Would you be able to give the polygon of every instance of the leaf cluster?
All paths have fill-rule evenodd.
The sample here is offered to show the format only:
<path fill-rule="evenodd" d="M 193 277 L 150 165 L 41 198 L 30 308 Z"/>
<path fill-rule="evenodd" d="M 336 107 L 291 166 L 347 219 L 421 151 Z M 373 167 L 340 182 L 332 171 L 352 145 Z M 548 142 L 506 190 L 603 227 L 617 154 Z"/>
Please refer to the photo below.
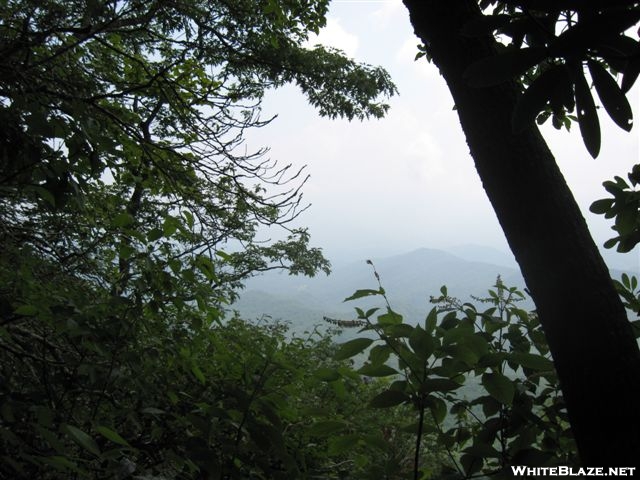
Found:
<path fill-rule="evenodd" d="M 540 124 L 552 117 L 555 128 L 569 128 L 572 120 L 577 120 L 586 148 L 594 158 L 599 154 L 601 138 L 597 109 L 586 74 L 588 70 L 593 85 L 606 112 L 619 127 L 627 131 L 632 128 L 632 112 L 626 96 L 640 73 L 640 43 L 627 32 L 640 21 L 640 8 L 635 2 L 542 2 L 489 0 L 480 2 L 481 9 L 493 8 L 492 12 L 468 23 L 461 33 L 472 38 L 493 35 L 501 41 L 496 55 L 477 62 L 469 67 L 465 74 L 470 84 L 479 87 L 493 86 L 515 78 L 523 87 L 523 93 L 518 101 L 512 117 L 513 132 L 520 132 L 536 120 Z M 615 75 L 621 75 L 621 85 L 616 80 Z"/>
<path fill-rule="evenodd" d="M 92 287 L 91 283 L 62 275 L 52 265 L 46 266 L 39 258 L 21 255 L 18 261 L 1 263 L 3 323 L 0 332 L 1 385 L 0 392 L 0 475 L 9 478 L 222 478 L 300 478 L 320 475 L 324 478 L 379 478 L 382 454 L 401 456 L 400 447 L 387 449 L 384 438 L 393 446 L 398 419 L 392 415 L 381 416 L 364 408 L 361 401 L 380 389 L 347 372 L 348 382 L 338 381 L 326 372 L 349 370 L 345 365 L 331 360 L 335 347 L 330 336 L 314 332 L 306 337 L 291 336 L 280 323 L 253 323 L 234 318 L 220 322 L 218 308 L 166 302 L 159 308 Z"/>
<path fill-rule="evenodd" d="M 601 215 L 608 219 L 614 219 L 614 224 L 611 228 L 618 234 L 604 243 L 605 248 L 612 248 L 617 245 L 617 252 L 629 252 L 640 243 L 640 192 L 637 187 L 640 183 L 640 164 L 634 166 L 628 177 L 629 182 L 616 175 L 613 180 L 604 181 L 603 185 L 612 198 L 601 199 L 592 203 L 590 207 L 591 212 Z"/>
<path fill-rule="evenodd" d="M 410 406 L 413 410 L 412 420 L 403 428 L 415 435 L 413 478 L 427 478 L 428 465 L 420 463 L 421 438 L 434 438 L 448 453 L 442 470 L 453 478 L 473 478 L 479 474 L 509 478 L 511 465 L 546 466 L 576 464 L 577 456 L 555 370 L 537 316 L 516 306 L 525 296 L 516 289 L 506 287 L 499 279 L 487 298 L 476 298 L 477 302 L 489 307 L 482 309 L 449 296 L 446 287 L 432 301 L 436 305 L 420 324 L 406 323 L 401 315 L 392 309 L 382 287 L 376 290 L 359 290 L 346 300 L 352 300 L 372 295 L 380 296 L 386 304 L 386 310 L 372 309 L 366 312 L 356 308 L 359 319 L 368 322 L 360 331 L 375 334 L 356 338 L 341 345 L 334 358 L 342 359 L 364 354 L 366 361 L 356 372 L 365 377 L 388 378 L 388 386 L 370 400 L 370 407 L 384 409 Z"/>

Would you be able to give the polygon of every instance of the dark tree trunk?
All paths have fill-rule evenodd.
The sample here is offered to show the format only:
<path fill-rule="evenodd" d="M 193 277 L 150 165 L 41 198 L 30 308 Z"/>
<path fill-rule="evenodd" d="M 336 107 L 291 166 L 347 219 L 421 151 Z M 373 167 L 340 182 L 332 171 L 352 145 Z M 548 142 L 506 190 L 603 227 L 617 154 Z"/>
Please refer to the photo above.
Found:
<path fill-rule="evenodd" d="M 606 267 L 591 237 L 584 219 L 550 151 L 535 124 L 520 134 L 512 134 L 510 118 L 520 89 L 513 82 L 494 87 L 479 89 L 468 87 L 462 76 L 466 68 L 475 61 L 495 53 L 495 41 L 490 37 L 469 39 L 458 34 L 464 24 L 482 14 L 474 0 L 405 0 L 414 29 L 443 75 L 452 94 L 467 141 L 479 175 L 534 300 L 554 358 L 579 454 L 585 466 L 637 466 L 640 461 L 640 353 L 624 309 L 615 290 Z"/>

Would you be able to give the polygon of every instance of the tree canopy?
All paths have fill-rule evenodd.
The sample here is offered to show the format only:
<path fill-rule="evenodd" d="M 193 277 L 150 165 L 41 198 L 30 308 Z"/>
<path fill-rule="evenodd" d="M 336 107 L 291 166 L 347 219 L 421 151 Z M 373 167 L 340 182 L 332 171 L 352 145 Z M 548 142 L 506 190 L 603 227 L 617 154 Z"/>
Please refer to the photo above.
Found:
<path fill-rule="evenodd" d="M 223 326 L 224 311 L 245 278 L 266 269 L 283 268 L 294 274 L 312 275 L 330 268 L 320 249 L 311 247 L 307 230 L 288 227 L 305 207 L 300 196 L 306 173 L 267 158 L 267 150 L 245 151 L 243 132 L 270 122 L 260 117 L 260 102 L 265 90 L 295 82 L 323 115 L 358 119 L 385 114 L 384 98 L 396 92 L 385 70 L 357 63 L 330 49 L 304 47 L 306 39 L 324 25 L 327 1 L 260 1 L 27 1 L 3 2 L 0 9 L 0 236 L 1 385 L 0 389 L 2 476 L 56 478 L 61 474 L 113 478 L 159 473 L 186 476 L 214 468 L 198 456 L 202 449 L 235 444 L 235 450 L 212 461 L 228 475 L 261 466 L 245 440 L 264 437 L 266 428 L 280 428 L 278 407 L 265 405 L 258 423 L 250 421 L 247 400 L 258 394 L 254 374 L 265 380 L 282 360 L 276 333 L 264 337 L 266 351 L 260 350 L 262 331 Z M 287 239 L 265 243 L 256 237 L 259 226 L 284 229 Z M 215 439 L 198 418 L 198 409 L 219 420 Z M 243 360 L 232 348 L 246 348 L 253 335 L 257 337 L 253 360 Z M 225 355 L 225 329 L 241 336 Z M 300 464 L 276 453 L 278 468 Z M 229 412 L 235 400 L 240 418 Z M 237 371 L 225 373 L 238 360 Z"/>

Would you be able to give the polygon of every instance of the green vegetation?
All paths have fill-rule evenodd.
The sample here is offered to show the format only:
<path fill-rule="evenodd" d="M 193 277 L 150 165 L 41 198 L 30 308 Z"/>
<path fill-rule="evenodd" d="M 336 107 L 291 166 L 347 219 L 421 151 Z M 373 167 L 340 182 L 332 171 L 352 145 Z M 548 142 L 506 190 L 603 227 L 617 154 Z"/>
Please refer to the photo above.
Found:
<path fill-rule="evenodd" d="M 382 285 L 377 290 L 359 290 L 347 300 L 371 296 L 382 297 L 385 306 L 382 314 L 376 315 L 379 309 L 356 310 L 364 331 L 374 331 L 379 338 L 358 337 L 343 344 L 334 357 L 339 359 L 352 357 L 368 349 L 367 362 L 356 371 L 363 376 L 388 377 L 393 380 L 385 389 L 370 400 L 370 407 L 387 409 L 400 405 L 412 405 L 414 413 L 404 428 L 416 435 L 413 479 L 431 478 L 431 465 L 421 463 L 420 455 L 422 438 L 437 438 L 437 443 L 447 454 L 441 471 L 450 479 L 472 478 L 478 474 L 499 478 L 511 478 L 511 465 L 547 466 L 578 465 L 578 458 L 556 374 L 537 315 L 518 308 L 518 304 L 525 296 L 515 288 L 505 286 L 499 278 L 487 298 L 475 298 L 477 305 L 462 302 L 448 295 L 446 287 L 442 287 L 440 296 L 431 299 L 436 305 L 421 324 L 406 323 L 401 315 L 393 310 Z"/>
<path fill-rule="evenodd" d="M 314 419 L 301 411 L 317 397 L 335 406 L 321 381 L 307 386 L 309 365 L 323 365 L 323 342 L 285 341 L 282 330 L 223 320 L 225 306 L 231 302 L 244 278 L 275 267 L 306 276 L 328 271 L 329 265 L 319 249 L 310 247 L 308 232 L 286 227 L 304 207 L 299 198 L 305 175 L 241 149 L 244 130 L 264 125 L 258 106 L 265 89 L 295 82 L 324 116 L 379 117 L 388 109 L 382 98 L 396 91 L 384 70 L 356 63 L 329 49 L 303 49 L 305 39 L 324 25 L 327 2 L 223 1 L 19 1 L 0 4 L 0 225 L 0 363 L 0 475 L 9 478 L 179 478 L 296 477 L 298 472 L 334 471 L 329 456 L 312 449 L 313 430 L 304 430 Z M 285 229 L 286 240 L 268 243 L 254 241 L 258 226 Z"/>
<path fill-rule="evenodd" d="M 286 338 L 283 325 L 254 325 L 234 318 L 222 326 L 198 329 L 172 326 L 149 333 L 141 321 L 141 333 L 129 327 L 126 338 L 109 339 L 105 327 L 92 318 L 90 323 L 62 329 L 67 341 L 43 328 L 40 316 L 29 322 L 21 322 L 22 337 L 14 334 L 14 344 L 31 341 L 30 353 L 3 355 L 2 441 L 2 475 L 12 478 L 317 478 L 375 478 L 393 462 L 402 463 L 409 435 L 397 431 L 402 411 L 380 417 L 363 407 L 363 401 L 381 388 L 375 383 L 364 384 L 343 365 L 330 359 L 335 347 L 329 337 L 315 334 L 305 338 Z M 344 372 L 343 381 L 335 382 L 330 372 Z"/>

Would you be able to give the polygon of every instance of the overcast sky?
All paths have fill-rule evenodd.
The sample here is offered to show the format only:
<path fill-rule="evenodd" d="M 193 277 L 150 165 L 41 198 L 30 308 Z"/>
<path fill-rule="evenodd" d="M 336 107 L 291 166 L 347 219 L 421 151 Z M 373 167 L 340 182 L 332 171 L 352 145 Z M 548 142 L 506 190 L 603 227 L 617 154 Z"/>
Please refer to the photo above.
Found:
<path fill-rule="evenodd" d="M 360 122 L 322 119 L 294 86 L 268 93 L 263 106 L 264 116 L 279 115 L 272 124 L 249 135 L 248 147 L 269 146 L 269 156 L 283 163 L 306 165 L 311 178 L 304 189 L 304 200 L 313 205 L 301 218 L 298 224 L 310 227 L 313 245 L 324 248 L 329 257 L 337 261 L 402 253 L 421 247 L 439 248 L 463 244 L 480 244 L 508 250 L 504 236 L 483 190 L 471 158 L 448 90 L 436 67 L 424 60 L 414 61 L 418 43 L 401 0 L 332 0 L 326 27 L 313 42 L 337 47 L 356 60 L 387 68 L 399 90 L 399 95 L 391 99 L 391 110 L 385 119 Z M 570 133 L 544 127 L 544 133 L 599 245 L 611 236 L 609 223 L 587 211 L 590 203 L 607 195 L 600 184 L 614 175 L 626 176 L 632 165 L 639 162 L 638 126 L 629 134 L 618 128 L 602 113 L 603 142 L 599 159 L 593 160 L 586 151 L 576 124 Z M 616 263 L 640 263 L 640 256 L 637 250 Z M 639 114 L 637 87 L 631 101 L 634 113 Z"/>

